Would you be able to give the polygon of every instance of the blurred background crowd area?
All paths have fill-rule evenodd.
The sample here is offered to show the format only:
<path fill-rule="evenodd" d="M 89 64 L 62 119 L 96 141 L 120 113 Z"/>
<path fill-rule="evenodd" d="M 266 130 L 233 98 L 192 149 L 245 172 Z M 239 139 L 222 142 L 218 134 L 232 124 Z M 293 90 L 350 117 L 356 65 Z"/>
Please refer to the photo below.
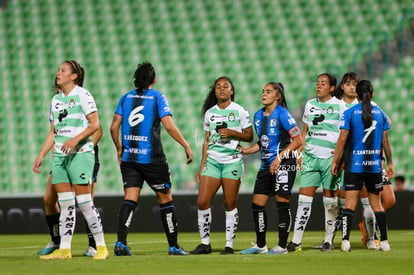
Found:
<path fill-rule="evenodd" d="M 195 175 L 199 168 L 204 134 L 201 107 L 210 88 L 216 78 L 224 74 L 233 80 L 236 91 L 235 101 L 245 107 L 252 116 L 261 106 L 261 90 L 264 84 L 271 81 L 283 82 L 289 107 L 300 125 L 304 103 L 315 95 L 314 88 L 317 75 L 323 72 L 333 72 L 339 80 L 345 72 L 356 71 L 362 79 L 369 79 L 373 82 L 376 101 L 393 121 L 391 137 L 396 173 L 406 176 L 407 188 L 413 188 L 414 171 L 410 160 L 414 153 L 414 124 L 410 116 L 414 108 L 414 3 L 409 0 L 351 0 L 347 1 L 325 0 L 141 0 L 1 0 L 0 5 L 0 87 L 3 99 L 0 105 L 0 196 L 42 195 L 51 164 L 51 154 L 43 162 L 41 175 L 31 172 L 32 163 L 40 150 L 49 129 L 48 113 L 50 100 L 54 93 L 54 77 L 58 67 L 64 60 L 75 59 L 86 69 L 85 87 L 95 96 L 104 133 L 99 145 L 101 168 L 98 178 L 97 195 L 122 193 L 122 184 L 115 151 L 108 130 L 119 98 L 133 87 L 133 73 L 138 63 L 150 61 L 156 69 L 157 82 L 154 88 L 166 94 L 172 108 L 175 122 L 191 145 L 195 158 L 192 164 L 186 166 L 184 150 L 167 135 L 166 130 L 162 132 L 164 148 L 168 157 L 175 193 L 197 193 Z M 245 157 L 245 172 L 241 192 L 251 192 L 259 165 L 259 155 Z"/>

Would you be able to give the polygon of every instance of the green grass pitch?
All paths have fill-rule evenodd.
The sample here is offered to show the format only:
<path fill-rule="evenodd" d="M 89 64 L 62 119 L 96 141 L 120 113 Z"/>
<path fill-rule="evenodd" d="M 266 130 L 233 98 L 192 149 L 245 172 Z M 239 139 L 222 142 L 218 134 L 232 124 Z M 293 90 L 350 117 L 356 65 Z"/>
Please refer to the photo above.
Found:
<path fill-rule="evenodd" d="M 95 261 L 88 257 L 81 256 L 87 245 L 86 233 L 76 233 L 73 239 L 72 248 L 73 259 L 69 260 L 40 260 L 36 254 L 49 240 L 47 235 L 0 235 L 0 274 L 140 274 L 348 274 L 414 274 L 414 230 L 389 231 L 390 252 L 379 252 L 365 249 L 360 241 L 361 236 L 359 231 L 352 231 L 351 236 L 351 243 L 352 251 L 348 253 L 340 252 L 340 237 L 336 238 L 334 252 L 324 253 L 311 247 L 322 242 L 324 232 L 316 231 L 305 232 L 303 240 L 303 251 L 298 253 L 290 253 L 286 255 L 241 255 L 239 251 L 249 247 L 255 239 L 255 232 L 238 232 L 234 247 L 236 255 L 220 255 L 220 251 L 224 248 L 224 232 L 212 232 L 211 239 L 213 253 L 209 255 L 167 256 L 167 245 L 165 235 L 161 233 L 129 233 L 128 244 L 135 255 L 131 257 L 118 257 L 113 255 L 113 245 L 116 240 L 116 234 L 105 234 L 110 256 L 107 260 Z M 194 248 L 199 242 L 198 233 L 179 233 L 179 243 L 188 251 Z M 276 246 L 277 232 L 268 232 L 268 248 Z"/>

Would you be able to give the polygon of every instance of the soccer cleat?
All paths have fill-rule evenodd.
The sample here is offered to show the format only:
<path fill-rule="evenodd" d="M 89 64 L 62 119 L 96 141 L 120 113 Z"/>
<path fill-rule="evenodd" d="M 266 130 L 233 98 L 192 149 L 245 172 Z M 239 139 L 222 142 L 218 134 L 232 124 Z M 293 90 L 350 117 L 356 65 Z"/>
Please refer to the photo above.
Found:
<path fill-rule="evenodd" d="M 261 248 L 254 243 L 252 243 L 252 247 L 244 250 L 240 251 L 241 254 L 264 254 L 268 252 L 268 249 L 266 245 L 265 246 Z"/>
<path fill-rule="evenodd" d="M 321 249 L 319 250 L 322 252 L 329 252 L 333 251 L 333 245 L 328 242 L 324 242 Z"/>
<path fill-rule="evenodd" d="M 288 244 L 287 248 L 288 252 L 300 252 L 302 251 L 301 244 L 299 244 L 293 243 L 292 241 Z"/>
<path fill-rule="evenodd" d="M 92 258 L 95 260 L 103 260 L 108 258 L 109 254 L 106 246 L 97 246 L 96 255 Z"/>
<path fill-rule="evenodd" d="M 128 246 L 123 244 L 123 243 L 118 241 L 118 242 L 115 243 L 114 248 L 114 252 L 116 256 L 132 256 L 133 254 Z"/>
<path fill-rule="evenodd" d="M 317 249 L 322 249 L 323 247 L 324 241 L 321 242 L 321 243 L 312 247 L 312 248 Z"/>
<path fill-rule="evenodd" d="M 368 239 L 367 237 L 367 233 L 365 225 L 365 223 L 366 222 L 363 221 L 359 222 L 358 226 L 360 230 L 362 235 L 362 239 L 361 239 L 364 245 L 366 246 L 367 244 Z"/>
<path fill-rule="evenodd" d="M 50 254 L 54 251 L 59 248 L 59 244 L 54 244 L 54 242 L 49 242 L 43 249 L 37 252 L 37 255 L 41 256 L 42 255 L 46 255 Z"/>
<path fill-rule="evenodd" d="M 372 240 L 368 240 L 367 243 L 366 247 L 369 249 L 377 249 L 378 247 L 377 242 L 375 240 L 371 239 Z"/>
<path fill-rule="evenodd" d="M 233 248 L 229 247 L 226 246 L 224 250 L 219 254 L 224 255 L 234 254 L 234 252 Z"/>
<path fill-rule="evenodd" d="M 210 254 L 212 250 L 210 244 L 206 245 L 207 244 L 199 244 L 194 250 L 190 251 L 190 254 L 198 255 L 201 254 Z"/>
<path fill-rule="evenodd" d="M 387 240 L 383 240 L 385 241 L 381 241 L 379 247 L 375 250 L 380 251 L 390 251 L 391 249 L 389 244 Z"/>
<path fill-rule="evenodd" d="M 96 255 L 97 251 L 94 247 L 90 246 L 89 246 L 83 254 L 83 256 L 85 256 L 92 257 Z"/>
<path fill-rule="evenodd" d="M 184 250 L 185 249 L 178 247 L 180 248 L 177 248 L 173 246 L 171 246 L 168 251 L 168 255 L 189 255 L 189 253 Z"/>
<path fill-rule="evenodd" d="M 51 254 L 47 255 L 40 256 L 39 258 L 44 260 L 57 259 L 62 260 L 66 259 L 70 259 L 72 258 L 71 249 L 61 249 L 59 248 L 52 252 Z"/>
<path fill-rule="evenodd" d="M 279 247 L 281 246 L 277 246 L 273 248 L 268 252 L 265 254 L 287 254 L 288 252 L 289 251 L 285 248 Z"/>
<path fill-rule="evenodd" d="M 348 240 L 342 240 L 341 249 L 344 252 L 350 252 L 351 250 L 350 241 Z"/>

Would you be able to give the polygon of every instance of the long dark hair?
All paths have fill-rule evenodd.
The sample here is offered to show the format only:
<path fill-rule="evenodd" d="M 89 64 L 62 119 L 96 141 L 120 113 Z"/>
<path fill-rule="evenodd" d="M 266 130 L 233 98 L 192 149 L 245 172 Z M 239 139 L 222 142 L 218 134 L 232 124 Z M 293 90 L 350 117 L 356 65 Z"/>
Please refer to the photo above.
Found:
<path fill-rule="evenodd" d="M 278 101 L 278 105 L 280 105 L 288 109 L 288 107 L 284 92 L 284 87 L 282 83 L 278 82 L 270 82 L 265 85 L 271 85 L 280 95 L 281 96 Z"/>
<path fill-rule="evenodd" d="M 346 72 L 342 77 L 341 81 L 334 91 L 332 95 L 339 99 L 342 99 L 344 95 L 344 91 L 341 86 L 347 82 L 348 81 L 359 81 L 357 74 L 354 72 Z"/>
<path fill-rule="evenodd" d="M 147 62 L 145 62 L 141 64 L 138 64 L 134 74 L 134 84 L 138 93 L 142 93 L 144 90 L 149 88 L 149 86 L 155 82 L 155 71 L 151 63 Z"/>
<path fill-rule="evenodd" d="M 83 87 L 83 84 L 85 76 L 85 71 L 83 67 L 77 62 L 74 60 L 67 60 L 63 62 L 66 63 L 70 65 L 72 72 L 72 73 L 76 73 L 79 76 L 75 79 L 74 83 L 77 85 L 81 87 Z"/>
<path fill-rule="evenodd" d="M 372 113 L 371 114 L 372 110 L 371 100 L 373 93 L 373 88 L 371 82 L 368 80 L 361 80 L 357 85 L 356 90 L 359 100 L 362 101 L 362 118 L 365 128 L 369 128 L 372 124 L 373 120 Z"/>
<path fill-rule="evenodd" d="M 230 84 L 233 92 L 231 96 L 231 101 L 234 101 L 236 91 L 234 86 L 230 78 L 226 76 L 222 76 L 218 78 L 217 78 L 214 83 L 210 88 L 210 91 L 206 97 L 202 108 L 202 115 L 203 117 L 206 112 L 206 111 L 218 103 L 217 97 L 216 97 L 215 93 L 215 89 L 216 85 L 219 80 L 223 79 L 227 80 Z"/>

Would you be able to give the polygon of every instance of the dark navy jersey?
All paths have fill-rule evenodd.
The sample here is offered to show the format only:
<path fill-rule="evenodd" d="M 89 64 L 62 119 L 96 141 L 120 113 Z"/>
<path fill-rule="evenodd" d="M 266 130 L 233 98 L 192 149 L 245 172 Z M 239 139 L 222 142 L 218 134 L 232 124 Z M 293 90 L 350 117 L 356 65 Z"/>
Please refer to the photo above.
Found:
<path fill-rule="evenodd" d="M 147 89 L 142 93 L 138 93 L 135 89 L 122 96 L 116 109 L 115 113 L 122 116 L 122 146 L 123 148 L 122 161 L 135 162 L 145 164 L 165 161 L 165 155 L 162 147 L 160 135 L 160 123 L 162 118 L 168 115 L 172 115 L 167 99 L 162 93 L 152 89 Z"/>
<path fill-rule="evenodd" d="M 270 167 L 271 164 L 280 152 L 284 150 L 291 142 L 291 138 L 292 138 L 301 134 L 298 129 L 294 118 L 287 109 L 279 105 L 278 105 L 269 116 L 264 116 L 264 108 L 257 111 L 254 116 L 254 126 L 259 139 L 261 164 L 260 169 L 262 170 Z M 290 131 L 291 129 L 295 129 L 295 131 Z"/>
<path fill-rule="evenodd" d="M 341 129 L 345 129 L 349 131 L 348 137 L 346 142 L 344 151 L 345 169 L 350 172 L 357 173 L 380 173 L 382 169 L 381 166 L 381 151 L 383 135 L 383 132 L 390 129 L 388 119 L 384 112 L 377 106 L 372 104 L 372 110 L 373 122 L 371 126 L 367 128 L 365 128 L 362 118 L 362 103 L 360 103 L 345 111 L 342 117 L 344 123 Z"/>

